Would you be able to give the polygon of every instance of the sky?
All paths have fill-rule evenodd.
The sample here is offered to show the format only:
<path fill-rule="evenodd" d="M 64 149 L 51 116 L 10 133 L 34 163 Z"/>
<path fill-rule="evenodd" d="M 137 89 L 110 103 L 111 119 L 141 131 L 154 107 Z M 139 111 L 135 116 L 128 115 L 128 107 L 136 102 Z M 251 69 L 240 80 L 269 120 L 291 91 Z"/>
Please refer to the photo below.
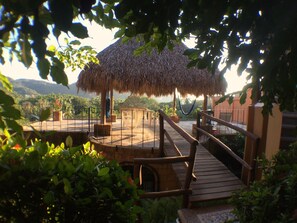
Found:
<path fill-rule="evenodd" d="M 87 24 L 89 35 L 90 37 L 83 40 L 80 40 L 83 44 L 91 46 L 98 52 L 109 46 L 111 44 L 115 42 L 114 35 L 115 31 L 108 30 L 94 23 L 92 24 Z M 28 69 L 21 63 L 16 60 L 11 63 L 6 61 L 5 65 L 0 65 L 0 69 L 1 73 L 11 78 L 16 79 L 25 78 L 27 79 L 44 80 L 39 77 L 38 71 L 34 63 Z M 242 89 L 246 82 L 245 75 L 238 77 L 236 71 L 236 67 L 232 67 L 234 68 L 230 71 L 226 71 L 225 77 L 228 83 L 227 93 L 231 93 Z M 75 83 L 80 72 L 80 70 L 71 71 L 71 69 L 66 69 L 66 73 L 68 77 L 69 84 Z M 195 41 L 189 40 L 184 43 L 189 47 L 193 47 Z M 57 45 L 57 42 L 54 37 L 49 39 L 49 44 Z M 51 81 L 50 76 L 48 81 Z"/>

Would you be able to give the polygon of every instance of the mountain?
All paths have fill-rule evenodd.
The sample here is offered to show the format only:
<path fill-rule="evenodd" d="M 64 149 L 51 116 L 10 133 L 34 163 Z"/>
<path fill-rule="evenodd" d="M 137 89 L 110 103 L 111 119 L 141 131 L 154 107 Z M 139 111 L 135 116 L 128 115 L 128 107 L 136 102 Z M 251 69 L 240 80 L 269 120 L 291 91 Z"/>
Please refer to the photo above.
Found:
<path fill-rule="evenodd" d="M 96 93 L 88 93 L 81 91 L 77 92 L 77 88 L 75 83 L 71 84 L 67 87 L 59 84 L 47 82 L 46 81 L 27 79 L 19 79 L 15 80 L 11 79 L 10 80 L 14 87 L 14 90 L 18 93 L 22 95 L 31 96 L 41 95 L 54 94 L 67 94 L 79 96 L 87 98 L 91 98 L 96 97 Z M 114 98 L 118 100 L 118 99 L 122 99 L 123 100 L 127 98 L 130 94 L 131 93 L 122 93 L 114 92 Z"/>
<path fill-rule="evenodd" d="M 96 97 L 96 93 L 88 93 L 81 91 L 77 92 L 77 88 L 75 83 L 69 85 L 69 89 L 65 86 L 59 84 L 47 82 L 46 81 L 29 79 L 18 79 L 14 80 L 9 78 L 10 82 L 13 84 L 15 92 L 24 96 L 33 97 L 38 95 L 57 94 L 67 94 L 79 96 L 87 98 L 91 98 Z M 132 93 L 119 93 L 115 91 L 114 92 L 114 99 L 119 100 L 119 99 L 124 100 Z M 168 96 L 160 97 L 151 97 L 153 98 L 159 102 L 168 102 L 172 101 L 172 95 Z"/>
<path fill-rule="evenodd" d="M 91 94 L 83 92 L 81 92 L 77 93 L 77 89 L 75 85 L 75 83 L 68 86 L 70 87 L 68 88 L 65 86 L 57 84 L 44 81 L 35 80 L 29 79 L 16 79 L 18 80 L 13 80 L 12 83 L 14 86 L 16 91 L 19 93 L 25 89 L 30 89 L 37 93 L 42 95 L 53 94 L 67 94 L 76 95 L 89 98 L 95 96 L 95 94 Z"/>

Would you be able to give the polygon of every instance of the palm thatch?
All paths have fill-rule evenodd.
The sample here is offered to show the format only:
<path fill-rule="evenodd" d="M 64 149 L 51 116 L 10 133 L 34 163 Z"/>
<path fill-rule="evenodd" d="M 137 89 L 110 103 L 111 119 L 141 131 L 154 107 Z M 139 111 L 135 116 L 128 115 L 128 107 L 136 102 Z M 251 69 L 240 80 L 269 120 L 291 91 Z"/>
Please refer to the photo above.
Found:
<path fill-rule="evenodd" d="M 212 75 L 208 71 L 195 68 L 187 69 L 188 58 L 182 54 L 188 48 L 183 44 L 176 44 L 173 50 L 165 49 L 160 53 L 153 49 L 150 53 L 143 53 L 137 56 L 134 54 L 135 50 L 141 46 L 141 43 L 133 39 L 125 43 L 119 40 L 102 51 L 97 56 L 101 64 L 88 64 L 80 74 L 76 84 L 78 88 L 84 91 L 101 93 L 103 89 L 107 89 L 111 86 L 114 89 L 120 92 L 129 92 L 137 94 L 146 94 L 149 96 L 153 95 L 158 96 L 172 94 L 176 87 L 182 95 L 191 94 L 198 96 L 204 94 L 211 95 L 224 93 L 227 85 L 225 79 L 218 74 Z"/>

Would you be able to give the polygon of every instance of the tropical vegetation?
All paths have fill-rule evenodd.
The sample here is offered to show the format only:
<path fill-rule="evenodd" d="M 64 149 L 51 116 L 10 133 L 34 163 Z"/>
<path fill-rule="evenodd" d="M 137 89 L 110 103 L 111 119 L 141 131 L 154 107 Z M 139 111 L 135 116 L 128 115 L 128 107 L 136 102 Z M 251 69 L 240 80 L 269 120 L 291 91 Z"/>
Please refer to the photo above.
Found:
<path fill-rule="evenodd" d="M 295 142 L 288 151 L 281 151 L 270 161 L 264 158 L 261 160 L 263 172 L 263 180 L 254 182 L 249 188 L 237 192 L 232 198 L 231 203 L 235 206 L 234 212 L 238 218 L 239 222 L 244 223 L 292 223 L 297 221 L 297 162 L 296 164 L 297 156 L 297 145 Z"/>
<path fill-rule="evenodd" d="M 197 66 L 215 71 L 223 61 L 224 65 L 223 73 L 233 65 L 238 64 L 238 74 L 241 75 L 243 71 L 249 73 L 248 78 L 251 82 L 244 90 L 241 95 L 243 100 L 247 96 L 245 89 L 253 87 L 253 96 L 257 95 L 264 104 L 265 111 L 269 111 L 273 103 L 278 102 L 282 109 L 292 110 L 296 108 L 296 68 L 294 64 L 295 52 L 295 11 L 296 5 L 294 0 L 267 2 L 263 0 L 255 2 L 251 0 L 243 1 L 216 0 L 188 1 L 134 1 L 130 0 L 120 1 L 76 1 L 66 0 L 12 1 L 2 0 L 1 5 L 1 14 L 2 28 L 0 32 L 1 41 L 0 62 L 16 59 L 28 67 L 35 61 L 41 77 L 45 79 L 49 76 L 58 83 L 68 85 L 68 80 L 64 70 L 65 66 L 80 66 L 87 61 L 97 62 L 94 57 L 86 57 L 94 52 L 88 47 L 77 48 L 80 39 L 88 37 L 88 29 L 81 23 L 82 19 L 95 22 L 108 28 L 119 28 L 116 37 L 142 35 L 148 46 L 157 46 L 161 51 L 166 45 L 171 46 L 173 41 L 191 37 L 196 39 L 195 49 L 189 50 L 186 53 L 192 61 L 189 66 Z M 51 34 L 59 41 L 63 34 L 78 38 L 67 43 L 65 47 L 49 47 L 47 40 Z M 6 51 L 9 56 L 5 59 Z"/>
<path fill-rule="evenodd" d="M 81 22 L 81 18 L 92 21 L 109 28 L 119 28 L 116 37 L 141 35 L 147 44 L 143 49 L 157 47 L 161 50 L 166 46 L 172 46 L 173 41 L 178 41 L 191 36 L 196 40 L 196 47 L 185 52 L 191 60 L 189 66 L 196 66 L 200 68 L 208 68 L 214 72 L 223 61 L 224 65 L 222 73 L 238 63 L 238 74 L 241 75 L 243 71 L 247 72 L 250 83 L 241 91 L 241 102 L 247 97 L 246 90 L 251 87 L 253 91 L 252 97 L 264 103 L 264 111 L 271 111 L 273 104 L 277 102 L 282 110 L 297 110 L 297 66 L 295 65 L 297 48 L 295 39 L 296 33 L 296 13 L 297 5 L 294 0 L 281 1 L 249 0 L 242 1 L 230 0 L 135 1 L 129 0 L 113 1 L 44 0 L 0 0 L 0 64 L 16 59 L 27 67 L 36 62 L 40 77 L 47 79 L 49 75 L 58 84 L 68 85 L 65 67 L 80 66 L 90 61 L 98 63 L 91 48 L 79 46 L 79 39 L 88 37 L 87 29 Z M 3 196 L 7 194 L 4 190 L 14 189 L 20 181 L 23 185 L 11 193 L 7 200 L 1 199 L 2 208 L 11 207 L 2 218 L 9 221 L 28 218 L 34 221 L 47 219 L 40 215 L 45 214 L 63 221 L 65 211 L 69 210 L 63 203 L 75 198 L 68 195 L 82 192 L 79 186 L 75 184 L 77 191 L 72 190 L 72 179 L 68 179 L 68 171 L 81 171 L 86 169 L 80 166 L 70 167 L 65 164 L 66 170 L 48 163 L 52 154 L 46 155 L 50 147 L 36 143 L 31 146 L 22 143 L 19 137 L 22 131 L 18 122 L 22 117 L 12 94 L 12 87 L 7 78 L 0 73 L 0 81 L 6 90 L 0 89 L 0 129 L 5 136 L 1 146 L 1 179 L 10 178 L 7 188 L 3 188 Z M 245 191 L 238 195 L 234 201 L 237 213 L 242 222 L 262 222 L 267 219 L 271 222 L 296 222 L 296 153 L 287 151 L 276 157 L 268 168 L 264 168 L 264 180 L 253 185 L 250 191 Z M 47 41 L 52 34 L 57 40 L 64 35 L 78 38 L 57 47 L 50 47 Z M 70 213 L 75 213 L 71 217 L 80 218 L 80 209 L 90 199 L 74 202 Z M 109 166 L 90 171 L 96 177 L 109 177 L 112 172 Z M 67 153 L 75 162 L 85 155 L 72 157 L 72 152 L 62 149 L 61 154 L 58 147 L 57 158 L 67 159 Z M 118 215 L 109 217 L 118 219 L 123 216 L 127 217 L 125 203 L 115 204 L 123 207 Z M 31 171 L 28 179 L 33 179 L 24 182 L 22 169 L 18 168 L 19 164 L 26 171 Z M 48 181 L 55 171 L 61 171 L 61 178 Z M 30 189 L 35 182 L 41 182 L 42 186 L 33 193 Z M 41 170 L 45 177 L 33 178 L 40 168 L 50 168 Z M 18 133 L 15 137 L 8 136 L 7 127 Z M 38 207 L 31 206 L 29 198 L 35 201 Z M 20 215 L 10 216 L 11 211 L 15 211 Z M 38 211 L 35 218 L 32 214 L 33 209 Z M 62 203 L 51 203 L 61 198 Z M 44 213 L 44 207 L 48 208 L 49 213 Z M 61 187 L 49 187 L 56 183 Z M 107 197 L 112 198 L 113 194 L 107 193 Z M 14 171 L 19 174 L 13 176 Z M 115 181 L 122 182 L 121 178 Z M 81 181 L 85 179 L 80 175 Z M 105 183 L 111 183 L 108 179 Z M 95 193 L 95 197 L 101 194 Z M 18 165 L 14 165 L 16 160 Z M 29 196 L 24 198 L 19 196 Z"/>
<path fill-rule="evenodd" d="M 137 215 L 142 210 L 136 205 L 138 200 L 139 192 L 130 175 L 126 172 L 114 161 L 109 161 L 90 147 L 90 143 L 76 147 L 72 147 L 72 140 L 69 136 L 65 142 L 57 146 L 37 140 L 29 144 L 18 137 L 13 137 L 6 131 L 4 137 L 0 139 L 0 187 L 1 191 L 0 198 L 0 222 L 97 222 L 99 218 L 103 222 L 136 222 Z"/>

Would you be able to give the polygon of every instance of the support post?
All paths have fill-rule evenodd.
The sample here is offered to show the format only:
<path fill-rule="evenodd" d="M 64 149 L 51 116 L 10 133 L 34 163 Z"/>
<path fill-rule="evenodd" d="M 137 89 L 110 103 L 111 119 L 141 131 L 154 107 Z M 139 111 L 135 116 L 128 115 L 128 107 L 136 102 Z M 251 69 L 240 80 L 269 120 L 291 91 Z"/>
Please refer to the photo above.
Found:
<path fill-rule="evenodd" d="M 104 124 L 102 125 L 106 124 L 106 114 L 105 116 L 106 112 L 106 90 L 104 89 L 102 89 L 101 94 L 101 111 L 100 120 L 100 124 Z"/>
<path fill-rule="evenodd" d="M 110 93 L 110 101 L 111 99 L 110 104 L 110 116 L 112 117 L 114 109 L 114 103 L 113 99 L 114 101 L 113 92 L 113 88 L 111 88 Z"/>
<path fill-rule="evenodd" d="M 164 120 L 162 115 L 160 113 L 159 116 L 159 126 L 160 130 L 159 132 L 160 136 L 160 140 L 159 143 L 160 143 L 159 147 L 161 155 L 162 156 L 164 156 L 165 152 L 164 154 Z"/>
<path fill-rule="evenodd" d="M 201 122 L 200 124 L 201 116 L 199 112 L 197 115 L 196 126 L 197 128 L 201 128 Z M 199 141 L 200 134 L 198 130 L 196 128 L 196 139 Z"/>
<path fill-rule="evenodd" d="M 176 89 L 175 87 L 173 94 L 173 114 L 171 115 L 176 115 Z"/>
<path fill-rule="evenodd" d="M 203 112 L 206 112 L 207 110 L 207 104 L 208 98 L 206 94 L 204 94 L 203 108 Z M 202 118 L 202 126 L 205 126 L 206 124 L 206 119 L 204 115 Z"/>

